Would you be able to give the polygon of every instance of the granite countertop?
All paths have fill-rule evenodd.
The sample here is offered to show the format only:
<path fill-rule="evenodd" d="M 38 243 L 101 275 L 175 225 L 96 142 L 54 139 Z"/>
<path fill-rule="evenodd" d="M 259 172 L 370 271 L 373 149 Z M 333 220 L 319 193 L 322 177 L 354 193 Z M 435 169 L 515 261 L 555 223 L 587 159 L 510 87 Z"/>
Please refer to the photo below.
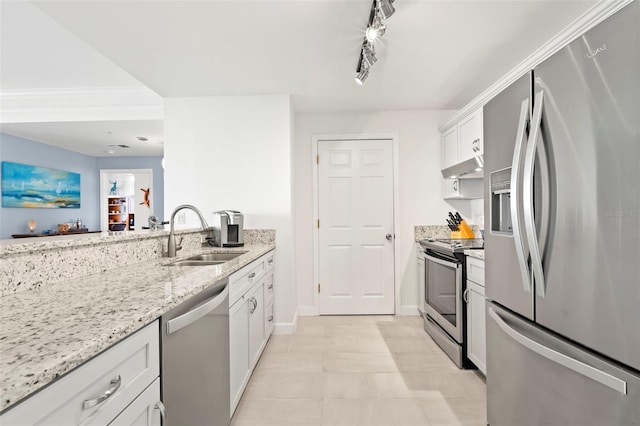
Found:
<path fill-rule="evenodd" d="M 465 255 L 483 260 L 485 260 L 485 258 L 484 249 L 475 249 L 471 250 L 465 250 L 464 253 Z"/>
<path fill-rule="evenodd" d="M 0 411 L 28 396 L 159 317 L 185 300 L 275 248 L 275 244 L 259 243 L 235 249 L 206 249 L 202 252 L 249 252 L 221 265 L 186 267 L 163 266 L 168 263 L 188 257 L 194 253 L 170 259 L 165 257 L 138 263 L 96 274 L 54 283 L 38 289 L 5 296 L 0 299 Z"/>

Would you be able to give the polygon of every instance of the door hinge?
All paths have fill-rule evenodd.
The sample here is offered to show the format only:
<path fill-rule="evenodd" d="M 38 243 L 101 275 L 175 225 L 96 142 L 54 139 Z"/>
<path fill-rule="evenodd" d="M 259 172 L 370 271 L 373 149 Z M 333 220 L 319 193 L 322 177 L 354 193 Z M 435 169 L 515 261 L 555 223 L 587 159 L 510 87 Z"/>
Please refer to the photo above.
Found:
<path fill-rule="evenodd" d="M 320 220 L 317 220 L 317 227 L 319 230 L 320 226 Z"/>
<path fill-rule="evenodd" d="M 319 164 L 319 158 L 320 158 L 318 154 L 316 157 L 316 163 Z"/>
<path fill-rule="evenodd" d="M 317 290 L 319 294 L 320 292 L 320 283 L 318 283 Z"/>

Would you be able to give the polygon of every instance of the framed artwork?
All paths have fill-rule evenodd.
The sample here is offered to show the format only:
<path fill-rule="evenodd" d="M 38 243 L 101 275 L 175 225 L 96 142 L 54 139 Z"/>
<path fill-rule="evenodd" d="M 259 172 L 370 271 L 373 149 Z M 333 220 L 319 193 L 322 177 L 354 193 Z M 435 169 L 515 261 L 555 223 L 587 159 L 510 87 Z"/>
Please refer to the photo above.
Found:
<path fill-rule="evenodd" d="M 80 174 L 66 171 L 10 162 L 2 162 L 2 207 L 25 208 L 80 208 Z"/>

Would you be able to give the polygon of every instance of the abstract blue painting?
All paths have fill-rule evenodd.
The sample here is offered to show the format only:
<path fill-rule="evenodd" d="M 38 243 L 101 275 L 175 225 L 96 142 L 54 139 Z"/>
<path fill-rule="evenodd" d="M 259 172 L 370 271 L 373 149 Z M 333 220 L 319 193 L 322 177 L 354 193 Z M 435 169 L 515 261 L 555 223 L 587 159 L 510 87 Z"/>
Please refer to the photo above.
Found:
<path fill-rule="evenodd" d="M 53 169 L 10 162 L 2 162 L 2 207 L 31 208 L 80 208 L 80 174 L 71 172 Z"/>

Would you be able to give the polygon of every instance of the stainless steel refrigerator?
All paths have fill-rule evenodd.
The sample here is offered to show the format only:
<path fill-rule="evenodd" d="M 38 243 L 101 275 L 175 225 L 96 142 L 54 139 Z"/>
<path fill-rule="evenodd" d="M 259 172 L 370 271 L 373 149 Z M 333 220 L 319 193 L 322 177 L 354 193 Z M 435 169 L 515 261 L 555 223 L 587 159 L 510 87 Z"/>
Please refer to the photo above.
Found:
<path fill-rule="evenodd" d="M 512 425 L 640 425 L 640 17 L 640 0 L 636 0 L 563 48 L 490 101 L 484 109 L 485 171 L 485 215 L 490 226 L 485 231 L 487 314 L 487 369 L 488 421 L 491 426 Z"/>

